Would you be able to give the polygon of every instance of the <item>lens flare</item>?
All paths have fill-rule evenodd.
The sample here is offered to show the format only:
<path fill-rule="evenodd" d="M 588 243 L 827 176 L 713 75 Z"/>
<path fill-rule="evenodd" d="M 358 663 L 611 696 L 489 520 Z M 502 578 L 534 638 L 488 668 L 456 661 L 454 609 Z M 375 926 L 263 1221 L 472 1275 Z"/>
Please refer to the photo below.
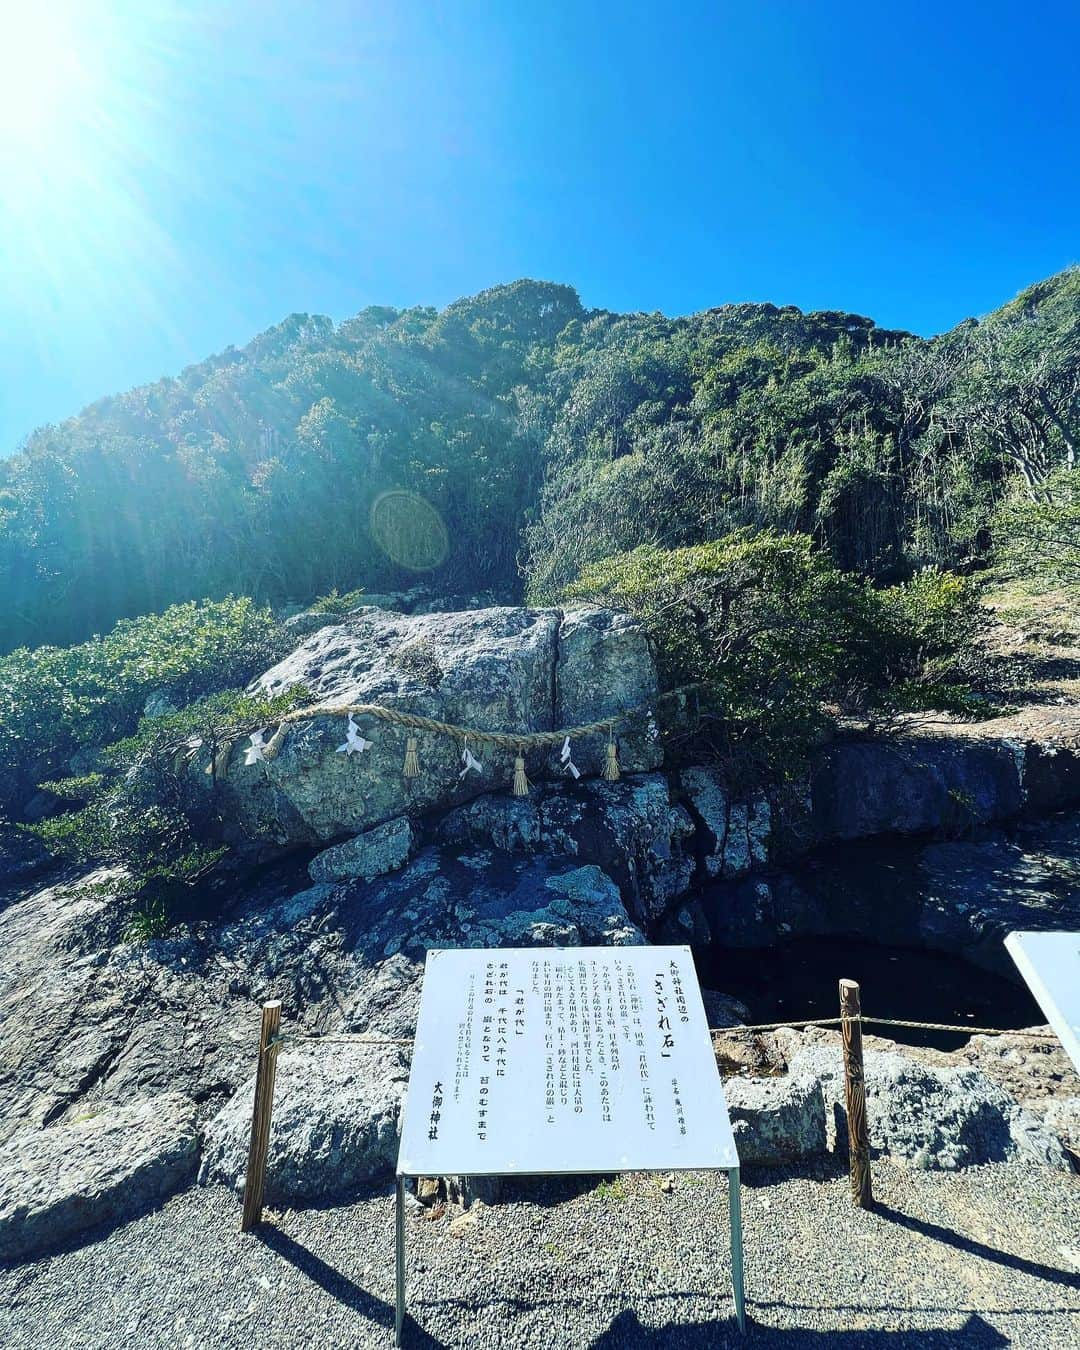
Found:
<path fill-rule="evenodd" d="M 374 540 L 387 556 L 398 565 L 412 571 L 431 571 L 442 565 L 449 553 L 449 541 L 447 529 L 439 511 L 423 497 L 401 488 L 380 493 L 372 505 L 370 513 L 370 528 Z"/>

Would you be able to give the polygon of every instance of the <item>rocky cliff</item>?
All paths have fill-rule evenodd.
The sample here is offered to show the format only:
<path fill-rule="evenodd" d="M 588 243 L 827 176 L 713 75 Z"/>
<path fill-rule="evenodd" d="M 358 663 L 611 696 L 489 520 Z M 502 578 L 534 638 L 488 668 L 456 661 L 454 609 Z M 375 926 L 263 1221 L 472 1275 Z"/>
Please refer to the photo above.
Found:
<path fill-rule="evenodd" d="M 259 1002 L 281 997 L 289 1035 L 411 1036 L 427 947 L 711 941 L 764 946 L 794 932 L 857 931 L 921 941 L 989 961 L 1006 926 L 1080 926 L 1076 884 L 1028 886 L 1038 850 L 1002 836 L 925 839 L 914 874 L 891 875 L 868 853 L 863 873 L 840 885 L 820 850 L 875 848 L 888 833 L 965 836 L 977 827 L 1076 801 L 1080 780 L 1067 726 L 1057 739 L 986 724 L 976 734 L 953 728 L 887 742 L 842 742 L 826 748 L 801 792 L 739 800 L 707 764 L 664 768 L 656 716 L 657 676 L 643 632 L 627 617 L 595 608 L 567 612 L 499 607 L 468 612 L 406 615 L 371 608 L 302 633 L 295 651 L 256 681 L 269 691 L 304 683 L 321 703 L 377 703 L 476 728 L 529 734 L 640 711 L 618 731 L 619 781 L 602 780 L 606 736 L 583 737 L 570 745 L 576 777 L 557 752 L 529 755 L 530 794 L 511 796 L 512 756 L 478 747 L 474 769 L 453 737 L 420 734 L 417 778 L 402 775 L 405 738 L 399 726 L 357 718 L 363 749 L 347 753 L 347 718 L 316 710 L 290 724 L 277 758 L 249 763 L 236 745 L 220 775 L 197 774 L 207 791 L 218 791 L 225 832 L 259 868 L 224 879 L 204 917 L 150 943 L 127 941 L 106 871 L 7 888 L 0 921 L 0 1260 L 42 1249 L 91 1225 L 134 1212 L 194 1178 L 239 1182 Z M 295 1200 L 333 1197 L 391 1165 L 408 1057 L 401 1047 L 340 1042 L 329 1061 L 299 1041 L 282 1052 L 279 1126 L 271 1153 L 270 1196 Z M 1014 1110 L 1001 1086 L 949 1075 L 917 1089 L 940 1102 L 933 1166 L 1022 1154 L 1065 1166 L 1059 1144 Z M 764 1140 L 786 1120 L 818 1140 L 830 1074 L 806 1051 L 782 1087 L 743 1090 L 739 1108 Z M 907 1117 L 882 1141 L 899 1156 L 919 1152 Z M 882 1059 L 879 1092 L 908 1070 Z M 713 1025 L 739 1020 L 739 1010 L 713 1001 Z M 796 859 L 816 849 L 814 867 L 792 870 Z M 982 1120 L 958 1141 L 956 1121 Z M 1063 823 L 1060 855 L 1078 832 Z"/>

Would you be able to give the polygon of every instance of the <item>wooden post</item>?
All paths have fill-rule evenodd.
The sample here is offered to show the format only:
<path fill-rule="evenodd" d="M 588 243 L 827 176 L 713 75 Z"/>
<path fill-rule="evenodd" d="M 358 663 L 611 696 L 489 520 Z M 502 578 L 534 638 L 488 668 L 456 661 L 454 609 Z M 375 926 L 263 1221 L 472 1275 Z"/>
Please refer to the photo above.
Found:
<path fill-rule="evenodd" d="M 261 1221 L 278 1046 L 273 1043 L 280 1027 L 281 1001 L 274 1000 L 263 1003 L 248 1163 L 245 1184 L 241 1232 L 248 1232 L 255 1228 Z"/>
<path fill-rule="evenodd" d="M 861 1013 L 860 987 L 856 981 L 841 979 L 839 985 L 841 1016 L 846 1019 L 841 1024 L 843 1044 L 849 1158 L 853 1203 L 867 1210 L 872 1206 L 868 1126 L 866 1108 L 861 1023 L 858 1019 Z"/>

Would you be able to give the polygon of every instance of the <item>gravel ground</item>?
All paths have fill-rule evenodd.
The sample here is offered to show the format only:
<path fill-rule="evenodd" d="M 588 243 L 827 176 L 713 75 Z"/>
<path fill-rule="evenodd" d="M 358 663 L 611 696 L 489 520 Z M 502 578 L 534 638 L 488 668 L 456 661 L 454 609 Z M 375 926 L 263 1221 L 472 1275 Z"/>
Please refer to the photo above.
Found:
<path fill-rule="evenodd" d="M 1002 1165 L 955 1174 L 902 1171 L 875 1164 L 876 1213 L 857 1212 L 850 1204 L 847 1178 L 823 1167 L 785 1174 L 747 1172 L 743 1188 L 748 1311 L 755 1345 L 960 1346 L 1074 1347 L 1080 1344 L 1080 1177 Z M 706 1347 L 740 1345 L 730 1302 L 726 1189 L 723 1177 L 689 1173 L 676 1177 L 670 1195 L 656 1176 L 522 1185 L 508 1203 L 473 1209 L 463 1224 L 453 1210 L 433 1222 L 413 1201 L 407 1229 L 410 1314 L 405 1344 L 414 1347 Z M 28 1347 L 257 1347 L 261 1350 L 391 1345 L 393 1314 L 393 1204 L 388 1186 L 347 1207 L 273 1214 L 258 1238 L 238 1235 L 238 1201 L 223 1189 L 190 1190 L 157 1211 L 81 1247 L 0 1274 L 0 1344 L 12 1350 Z"/>

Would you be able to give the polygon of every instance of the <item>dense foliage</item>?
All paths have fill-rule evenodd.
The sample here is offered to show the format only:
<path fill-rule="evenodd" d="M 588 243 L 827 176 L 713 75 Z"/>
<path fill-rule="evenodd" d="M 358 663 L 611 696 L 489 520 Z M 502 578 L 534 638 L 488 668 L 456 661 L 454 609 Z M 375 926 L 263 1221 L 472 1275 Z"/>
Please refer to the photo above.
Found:
<path fill-rule="evenodd" d="M 996 515 L 996 533 L 1000 541 L 999 559 L 1011 574 L 1051 583 L 1075 584 L 1080 578 L 1080 474 L 1070 468 L 1059 468 L 1047 476 L 1034 492 L 1017 488 L 1002 501 Z"/>
<path fill-rule="evenodd" d="M 274 698 L 249 695 L 240 690 L 224 690 L 172 712 L 140 720 L 136 733 L 103 749 L 100 771 L 43 785 L 74 807 L 30 827 L 52 853 L 81 863 L 116 864 L 123 869 L 111 883 L 118 897 L 131 905 L 134 930 L 147 937 L 165 930 L 182 901 L 228 852 L 224 845 L 209 843 L 221 834 L 215 765 L 219 751 L 256 725 L 273 721 L 308 698 L 304 690 L 296 688 Z M 196 772 L 205 759 L 207 773 Z"/>
<path fill-rule="evenodd" d="M 971 582 L 929 570 L 900 586 L 875 591 L 864 578 L 842 572 L 808 536 L 743 530 L 714 542 L 672 550 L 646 545 L 586 568 L 581 578 L 566 589 L 565 598 L 603 601 L 640 616 L 655 641 L 662 680 L 667 689 L 697 684 L 687 701 L 697 715 L 688 724 L 684 713 L 674 720 L 680 735 L 692 738 L 692 757 L 701 759 L 704 740 L 725 767 L 730 782 L 756 785 L 793 778 L 804 772 L 807 755 L 839 713 L 952 705 L 970 689 L 979 609 Z"/>
<path fill-rule="evenodd" d="M 246 598 L 230 598 L 216 602 L 188 602 L 170 607 L 162 614 L 121 621 L 105 636 L 74 646 L 15 650 L 0 659 L 0 807 L 23 800 L 37 782 L 63 774 L 72 755 L 81 748 L 111 743 L 135 730 L 149 693 L 161 691 L 172 705 L 180 707 L 205 694 L 241 684 L 266 667 L 290 643 L 268 611 Z"/>
<path fill-rule="evenodd" d="M 258 601 L 306 600 L 325 591 L 395 587 L 424 567 L 442 591 L 513 586 L 522 561 L 531 595 L 554 596 L 589 564 L 648 543 L 671 548 L 702 543 L 744 526 L 804 533 L 827 545 L 839 566 L 892 582 L 927 564 L 968 564 L 988 553 L 996 503 L 1018 488 L 1033 503 L 1073 456 L 1080 418 L 1080 272 L 1070 271 L 1033 287 L 1003 309 L 930 341 L 878 329 L 865 317 L 766 305 L 731 305 L 683 319 L 586 311 L 570 287 L 524 281 L 460 301 L 444 310 L 371 308 L 335 327 L 328 319 L 296 314 L 240 350 L 232 349 L 157 384 L 101 401 L 60 426 L 42 428 L 0 468 L 0 647 L 80 641 L 123 618 L 204 596 L 250 595 Z"/>
<path fill-rule="evenodd" d="M 271 713 L 238 690 L 292 643 L 269 605 L 297 600 L 331 616 L 357 607 L 364 591 L 397 588 L 423 573 L 435 593 L 523 589 L 532 600 L 596 597 L 638 613 L 653 633 L 668 686 L 698 683 L 695 754 L 704 734 L 734 779 L 782 781 L 799 773 L 809 749 L 838 717 L 931 708 L 979 711 L 979 610 L 968 572 L 995 556 L 1017 575 L 1070 581 L 1080 574 L 1080 494 L 1074 469 L 1080 425 L 1080 269 L 1041 282 L 995 313 L 931 340 L 879 329 L 859 315 L 737 304 L 681 319 L 585 311 L 571 287 L 522 280 L 438 310 L 370 308 L 343 324 L 298 314 L 248 344 L 36 432 L 0 469 L 0 807 L 0 813 L 38 816 L 60 797 L 76 807 L 36 828 L 51 850 L 85 861 L 124 861 L 127 893 L 140 900 L 147 929 L 161 925 L 173 891 L 188 888 L 217 862 L 214 779 L 199 784 L 177 749 L 198 740 L 202 753 Z M 31 811 L 27 797 L 46 779 L 54 795 Z M 420 648 L 398 654 L 413 665 L 430 659 Z"/>

